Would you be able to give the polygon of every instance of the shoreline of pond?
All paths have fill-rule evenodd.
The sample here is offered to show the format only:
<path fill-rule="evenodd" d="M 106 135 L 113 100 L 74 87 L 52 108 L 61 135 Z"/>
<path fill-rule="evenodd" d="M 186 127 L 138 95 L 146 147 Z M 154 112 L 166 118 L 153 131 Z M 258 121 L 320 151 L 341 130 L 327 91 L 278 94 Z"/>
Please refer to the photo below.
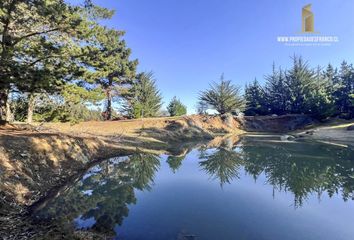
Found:
<path fill-rule="evenodd" d="M 138 151 L 154 154 L 168 154 L 176 156 L 183 155 L 202 141 L 212 147 L 226 146 L 239 141 L 239 136 L 248 132 L 242 130 L 243 126 L 239 120 L 208 116 L 204 118 L 163 118 L 156 121 L 150 119 L 141 122 L 130 131 L 111 134 L 93 133 L 88 130 L 79 132 L 81 125 L 63 126 L 51 124 L 30 126 L 26 125 L 20 126 L 16 125 L 8 126 L 0 130 L 1 173 L 1 222 L 8 222 L 1 227 L 0 232 L 5 233 L 12 232 L 16 229 L 24 229 L 33 227 L 18 220 L 25 218 L 30 206 L 51 194 L 53 189 L 64 186 L 78 176 L 97 163 L 111 157 L 128 155 Z M 315 134 L 309 134 L 313 126 L 304 132 L 298 131 L 294 133 L 299 136 L 304 135 L 308 139 Z M 120 122 L 109 122 L 114 130 Z M 95 127 L 101 131 L 105 131 L 94 124 L 90 124 L 90 127 Z M 19 237 L 14 235 L 14 239 Z"/>

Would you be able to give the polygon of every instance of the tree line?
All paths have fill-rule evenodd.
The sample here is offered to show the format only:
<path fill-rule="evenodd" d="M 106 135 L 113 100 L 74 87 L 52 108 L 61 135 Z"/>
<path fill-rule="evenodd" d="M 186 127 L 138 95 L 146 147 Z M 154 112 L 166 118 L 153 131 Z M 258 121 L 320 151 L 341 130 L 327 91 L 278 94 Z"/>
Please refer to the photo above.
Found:
<path fill-rule="evenodd" d="M 354 70 L 353 65 L 343 61 L 338 69 L 329 64 L 325 69 L 321 67 L 311 68 L 308 63 L 300 57 L 294 56 L 292 65 L 289 70 L 284 70 L 280 67 L 278 70 L 273 63 L 273 68 L 271 73 L 265 76 L 265 83 L 263 86 L 256 80 L 246 86 L 245 91 L 245 98 L 246 102 L 245 111 L 245 115 L 265 115 L 274 114 L 278 115 L 289 114 L 308 114 L 320 119 L 337 116 L 349 119 L 354 117 Z"/>
<path fill-rule="evenodd" d="M 137 73 L 138 59 L 131 59 L 131 50 L 123 39 L 125 32 L 101 25 L 102 20 L 110 19 L 113 15 L 114 11 L 94 5 L 90 0 L 86 0 L 76 5 L 70 4 L 63 0 L 5 0 L 0 3 L 0 118 L 7 121 L 14 120 L 32 122 L 33 118 L 38 121 L 69 121 L 99 119 L 109 120 L 115 117 L 115 112 L 113 106 L 113 101 L 122 101 L 122 112 L 131 117 L 152 117 L 158 115 L 162 104 L 162 97 L 157 87 L 152 73 Z M 105 105 L 103 113 L 94 109 L 104 101 Z"/>
<path fill-rule="evenodd" d="M 343 118 L 350 119 L 354 117 L 354 69 L 353 65 L 343 61 L 339 68 L 335 68 L 330 64 L 324 69 L 321 67 L 311 68 L 308 63 L 300 57 L 294 56 L 292 65 L 289 70 L 285 70 L 280 67 L 278 68 L 273 64 L 272 72 L 265 76 L 265 84 L 261 85 L 256 79 L 251 83 L 246 85 L 244 95 L 242 95 L 240 86 L 235 85 L 229 80 L 225 80 L 222 74 L 219 82 L 212 83 L 208 89 L 200 93 L 197 111 L 200 114 L 205 114 L 208 109 L 214 109 L 220 114 L 244 112 L 245 115 L 269 115 L 300 114 L 307 114 L 319 119 L 338 116 Z"/>
<path fill-rule="evenodd" d="M 186 114 L 186 106 L 175 96 L 168 105 L 166 111 L 162 112 L 162 95 L 158 89 L 152 72 L 137 72 L 138 59 L 131 59 L 131 51 L 123 38 L 125 32 L 102 25 L 102 20 L 110 19 L 115 11 L 94 5 L 90 0 L 83 0 L 80 4 L 72 5 L 63 0 L 3 0 L 0 4 L 0 119 L 7 121 L 58 121 L 109 120 L 122 116 L 131 118 L 152 117 L 163 115 L 177 116 Z M 235 114 L 244 111 L 245 115 L 298 114 L 309 114 L 320 119 L 335 116 L 354 118 L 354 69 L 352 65 L 344 61 L 338 69 L 329 64 L 326 69 L 319 67 L 313 68 L 300 57 L 294 56 L 291 68 L 287 70 L 273 66 L 272 72 L 265 76 L 265 82 L 263 86 L 256 80 L 246 86 L 244 95 L 241 88 L 222 76 L 220 81 L 212 83 L 208 89 L 200 92 L 196 109 L 198 114 L 206 114 L 208 109 L 214 109 L 220 114 L 230 113 Z M 114 102 L 120 106 L 119 114 L 114 107 Z M 103 113 L 98 107 L 104 103 Z"/>

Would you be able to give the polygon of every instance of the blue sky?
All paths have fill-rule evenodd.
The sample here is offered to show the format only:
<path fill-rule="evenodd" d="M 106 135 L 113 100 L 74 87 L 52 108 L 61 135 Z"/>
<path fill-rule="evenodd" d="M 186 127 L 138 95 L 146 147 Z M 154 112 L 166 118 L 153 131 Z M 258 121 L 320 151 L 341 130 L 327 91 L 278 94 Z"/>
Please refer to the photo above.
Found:
<path fill-rule="evenodd" d="M 255 78 L 263 82 L 263 76 L 271 71 L 272 62 L 287 68 L 291 63 L 290 56 L 295 54 L 303 56 L 312 66 L 326 65 L 330 62 L 337 66 L 344 59 L 350 62 L 354 62 L 354 18 L 353 14 L 354 0 L 314 0 L 310 1 L 294 0 L 250 0 L 246 1 L 226 0 L 94 0 L 94 4 L 116 10 L 115 16 L 110 21 L 104 21 L 107 26 L 126 31 L 125 38 L 133 53 L 131 57 L 139 59 L 139 71 L 153 71 L 164 98 L 165 106 L 174 95 L 178 97 L 188 106 L 188 113 L 193 113 L 199 91 L 207 88 L 210 82 L 218 80 L 223 72 L 226 79 L 230 79 L 236 84 L 243 86 Z M 315 29 L 322 35 L 334 35 L 339 37 L 339 42 L 330 46 L 306 46 L 298 47 L 284 46 L 275 39 L 280 35 L 297 35 L 301 30 L 301 8 L 308 3 L 312 3 L 312 10 L 315 16 Z"/>

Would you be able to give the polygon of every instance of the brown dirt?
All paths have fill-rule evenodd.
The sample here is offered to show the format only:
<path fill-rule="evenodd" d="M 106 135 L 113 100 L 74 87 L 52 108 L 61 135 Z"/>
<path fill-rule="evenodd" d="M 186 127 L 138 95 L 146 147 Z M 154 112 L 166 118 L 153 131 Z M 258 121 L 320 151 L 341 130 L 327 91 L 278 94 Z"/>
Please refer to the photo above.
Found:
<path fill-rule="evenodd" d="M 83 122 L 72 126 L 70 123 L 48 123 L 43 126 L 51 128 L 64 133 L 71 133 L 92 135 L 109 136 L 120 136 L 122 135 L 136 137 L 140 137 L 143 129 L 165 129 L 170 131 L 177 130 L 172 127 L 183 128 L 193 127 L 202 129 L 211 133 L 227 133 L 239 131 L 240 126 L 239 122 L 233 119 L 231 124 L 227 125 L 221 117 L 213 116 L 204 116 L 192 115 L 190 116 L 175 117 L 153 118 L 135 119 L 131 120 L 109 121 L 105 122 L 99 121 Z"/>
<path fill-rule="evenodd" d="M 293 131 L 300 128 L 304 128 L 306 126 L 314 124 L 316 121 L 307 115 L 297 114 L 287 114 L 289 115 L 273 116 L 248 116 L 244 117 L 240 120 L 244 129 L 250 132 L 279 132 L 277 133 Z"/>

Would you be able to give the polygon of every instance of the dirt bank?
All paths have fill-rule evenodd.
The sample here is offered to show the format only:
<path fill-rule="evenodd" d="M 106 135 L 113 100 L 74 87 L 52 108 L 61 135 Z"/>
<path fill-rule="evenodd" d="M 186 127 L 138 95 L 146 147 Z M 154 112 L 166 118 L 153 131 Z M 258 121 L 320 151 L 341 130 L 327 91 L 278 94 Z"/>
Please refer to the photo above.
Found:
<path fill-rule="evenodd" d="M 250 132 L 277 132 L 277 133 L 293 131 L 297 129 L 303 128 L 307 126 L 312 125 L 317 122 L 314 119 L 307 115 L 297 114 L 287 114 L 289 115 L 275 116 L 246 116 L 240 119 L 240 121 L 244 130 Z"/>

